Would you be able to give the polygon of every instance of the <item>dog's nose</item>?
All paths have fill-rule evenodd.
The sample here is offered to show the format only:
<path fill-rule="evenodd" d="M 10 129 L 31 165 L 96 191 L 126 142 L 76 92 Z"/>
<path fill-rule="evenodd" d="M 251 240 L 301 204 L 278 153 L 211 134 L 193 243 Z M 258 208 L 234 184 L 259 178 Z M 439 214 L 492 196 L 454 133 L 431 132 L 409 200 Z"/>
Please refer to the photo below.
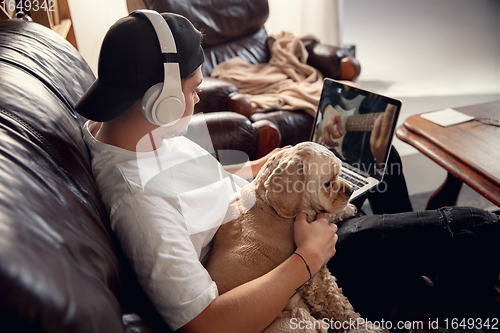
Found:
<path fill-rule="evenodd" d="M 345 183 L 344 188 L 344 194 L 348 197 L 350 197 L 354 191 L 354 190 L 349 184 Z"/>

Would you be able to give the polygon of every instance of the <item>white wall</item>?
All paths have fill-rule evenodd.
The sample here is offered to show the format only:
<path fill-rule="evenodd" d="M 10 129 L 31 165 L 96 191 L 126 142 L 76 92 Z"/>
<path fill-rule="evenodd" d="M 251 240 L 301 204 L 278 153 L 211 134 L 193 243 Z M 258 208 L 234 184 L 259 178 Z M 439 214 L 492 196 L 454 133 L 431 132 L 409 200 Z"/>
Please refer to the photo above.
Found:
<path fill-rule="evenodd" d="M 500 0 L 346 0 L 344 10 L 343 40 L 347 44 L 355 44 L 357 57 L 361 64 L 362 70 L 357 83 L 363 88 L 401 99 L 403 103 L 399 124 L 413 114 L 451 107 L 456 107 L 492 101 L 500 99 Z M 435 190 L 445 178 L 446 171 L 409 145 L 395 138 L 394 143 L 403 160 L 403 167 L 410 194 L 421 193 Z"/>
<path fill-rule="evenodd" d="M 105 34 L 111 25 L 120 18 L 128 14 L 125 0 L 68 0 L 79 51 L 91 67 L 95 74 L 97 74 L 97 66 L 100 47 Z"/>
<path fill-rule="evenodd" d="M 265 26 L 269 34 L 276 33 L 283 31 L 289 31 L 298 36 L 306 34 L 312 34 L 318 38 L 323 43 L 335 45 L 341 45 L 341 30 L 342 8 L 343 0 L 269 0 L 270 16 Z"/>
<path fill-rule="evenodd" d="M 345 2 L 344 13 L 343 37 L 346 44 L 356 44 L 356 55 L 361 64 L 361 74 L 357 81 L 362 88 L 400 99 L 404 102 L 399 122 L 400 124 L 408 117 L 417 113 L 486 102 L 500 99 L 500 0 L 349 0 Z M 416 154 L 416 149 L 395 139 L 395 144 L 401 155 Z"/>
<path fill-rule="evenodd" d="M 500 0 L 347 0 L 345 4 L 343 33 L 345 42 L 356 44 L 357 57 L 362 67 L 359 83 L 368 89 L 376 90 L 399 97 L 412 96 L 432 96 L 500 93 Z"/>

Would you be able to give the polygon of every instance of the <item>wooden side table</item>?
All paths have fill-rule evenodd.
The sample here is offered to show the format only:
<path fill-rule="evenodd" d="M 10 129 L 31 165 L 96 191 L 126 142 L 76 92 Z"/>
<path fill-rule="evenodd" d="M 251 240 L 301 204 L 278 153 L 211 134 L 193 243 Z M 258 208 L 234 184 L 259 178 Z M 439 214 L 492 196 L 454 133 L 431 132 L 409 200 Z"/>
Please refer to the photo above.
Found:
<path fill-rule="evenodd" d="M 418 115 L 411 116 L 396 130 L 396 134 L 399 139 L 413 146 L 448 171 L 448 177 L 441 187 L 431 196 L 427 205 L 427 209 L 433 209 L 449 205 L 455 205 L 462 183 L 465 183 L 496 205 L 500 207 L 500 127 L 483 124 L 475 120 L 448 127 L 443 127 L 423 118 Z M 500 119 L 500 101 L 456 108 L 459 112 L 478 118 L 487 118 Z"/>

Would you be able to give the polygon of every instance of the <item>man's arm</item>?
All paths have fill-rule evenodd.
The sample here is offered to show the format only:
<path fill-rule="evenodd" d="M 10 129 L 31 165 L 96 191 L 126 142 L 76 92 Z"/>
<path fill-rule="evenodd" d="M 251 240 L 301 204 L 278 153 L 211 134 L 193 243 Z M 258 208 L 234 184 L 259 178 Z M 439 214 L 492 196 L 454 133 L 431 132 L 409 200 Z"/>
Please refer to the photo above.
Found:
<path fill-rule="evenodd" d="M 184 333 L 199 332 L 207 333 L 214 332 L 220 333 L 229 332 L 261 332 L 276 318 L 286 305 L 290 297 L 294 294 L 296 289 L 310 278 L 309 272 L 303 260 L 297 255 L 292 255 L 287 260 L 270 272 L 256 279 L 229 291 L 213 300 L 207 308 L 191 321 L 179 330 Z M 304 213 L 300 213 L 296 220 L 294 227 L 297 250 L 308 264 L 313 275 L 335 254 L 335 245 L 337 238 L 335 225 L 330 225 L 323 214 L 318 214 L 317 220 L 310 223 L 306 222 Z"/>

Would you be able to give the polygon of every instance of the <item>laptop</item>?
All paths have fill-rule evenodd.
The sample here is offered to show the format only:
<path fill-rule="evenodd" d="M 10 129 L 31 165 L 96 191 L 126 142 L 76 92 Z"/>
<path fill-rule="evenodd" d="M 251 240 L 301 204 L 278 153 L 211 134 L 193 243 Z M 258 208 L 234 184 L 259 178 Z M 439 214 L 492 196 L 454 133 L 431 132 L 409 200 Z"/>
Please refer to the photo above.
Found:
<path fill-rule="evenodd" d="M 318 108 L 312 131 L 310 140 L 325 146 L 337 156 L 342 162 L 342 171 L 339 176 L 355 190 L 351 196 L 350 201 L 355 199 L 374 188 L 381 182 L 386 171 L 386 165 L 401 107 L 401 101 L 358 88 L 329 78 L 325 78 Z"/>

